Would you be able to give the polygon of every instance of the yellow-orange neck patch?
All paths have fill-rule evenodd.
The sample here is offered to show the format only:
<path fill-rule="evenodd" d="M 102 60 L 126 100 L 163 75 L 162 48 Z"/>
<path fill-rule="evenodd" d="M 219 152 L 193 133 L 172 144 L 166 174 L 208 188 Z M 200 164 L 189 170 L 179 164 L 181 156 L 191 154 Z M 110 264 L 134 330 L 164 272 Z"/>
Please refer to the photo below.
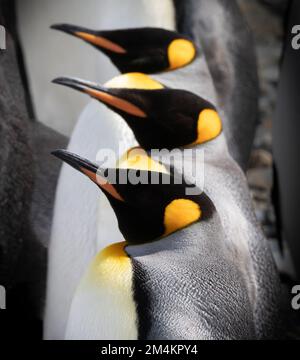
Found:
<path fill-rule="evenodd" d="M 165 209 L 164 218 L 164 222 L 165 230 L 164 235 L 167 235 L 185 227 L 200 219 L 202 213 L 199 205 L 191 200 L 187 199 L 177 199 L 171 202 Z"/>
<path fill-rule="evenodd" d="M 133 288 L 133 278 L 134 274 L 133 270 L 132 261 L 125 251 L 126 242 L 121 242 L 109 246 L 98 253 L 89 266 L 82 279 L 73 297 L 69 320 L 67 333 L 71 334 L 68 338 L 76 339 L 83 335 L 85 339 L 110 339 L 121 340 L 125 339 L 136 340 L 138 337 L 138 321 L 135 298 Z M 74 327 L 74 332 L 75 336 L 72 336 Z"/>
<path fill-rule="evenodd" d="M 91 271 L 90 273 L 95 280 L 107 283 L 111 286 L 116 286 L 119 288 L 126 287 L 127 292 L 131 287 L 131 281 L 125 282 L 123 278 L 125 275 L 131 277 L 132 268 L 130 259 L 126 253 L 124 248 L 128 244 L 125 242 L 118 242 L 120 243 L 115 243 L 105 248 L 99 252 L 93 261 Z"/>
<path fill-rule="evenodd" d="M 143 170 L 150 171 L 164 173 L 168 174 L 168 172 L 164 165 L 160 164 L 160 163 L 155 161 L 150 157 L 148 155 L 146 151 L 139 147 L 134 147 L 136 148 L 129 149 L 119 160 L 117 164 L 118 168 L 131 169 Z"/>

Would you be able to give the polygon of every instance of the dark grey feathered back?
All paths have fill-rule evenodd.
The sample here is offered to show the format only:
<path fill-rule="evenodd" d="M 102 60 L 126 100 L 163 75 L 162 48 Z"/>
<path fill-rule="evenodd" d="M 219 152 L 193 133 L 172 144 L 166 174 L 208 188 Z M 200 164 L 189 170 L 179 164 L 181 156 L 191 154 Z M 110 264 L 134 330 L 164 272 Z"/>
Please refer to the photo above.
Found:
<path fill-rule="evenodd" d="M 6 50 L 0 51 L 0 174 L 0 284 L 6 287 L 8 295 L 8 303 L 11 308 L 15 308 L 16 318 L 26 312 L 26 318 L 38 317 L 42 315 L 46 272 L 46 247 L 50 232 L 56 183 L 60 166 L 50 157 L 50 152 L 53 148 L 66 146 L 66 138 L 29 117 L 27 109 L 27 101 L 24 90 L 24 84 L 21 78 L 15 39 L 7 32 Z M 6 18 L 2 17 L 1 21 L 4 25 Z"/>
<path fill-rule="evenodd" d="M 32 185 L 33 187 L 33 166 L 29 132 L 30 128 L 27 112 L 25 105 L 25 100 L 17 63 L 14 46 L 12 39 L 8 34 L 7 39 L 7 50 L 0 52 L 0 144 L 1 148 L 0 155 L 0 235 L 1 257 L 0 265 L 1 271 L 1 278 L 0 283 L 8 285 L 11 283 L 17 261 L 25 241 L 25 237 L 28 232 L 28 215 L 30 208 Z"/>

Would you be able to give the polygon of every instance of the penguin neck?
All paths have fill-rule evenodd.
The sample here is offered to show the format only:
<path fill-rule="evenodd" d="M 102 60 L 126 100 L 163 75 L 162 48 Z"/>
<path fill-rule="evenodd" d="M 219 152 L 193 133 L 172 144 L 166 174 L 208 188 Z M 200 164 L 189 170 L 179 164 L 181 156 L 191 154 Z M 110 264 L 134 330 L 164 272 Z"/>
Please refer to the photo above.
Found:
<path fill-rule="evenodd" d="M 204 159 L 205 163 L 208 162 L 218 162 L 225 158 L 229 158 L 230 156 L 226 139 L 223 131 L 214 139 L 209 141 L 202 144 L 198 144 L 194 146 L 191 148 L 186 148 L 192 150 L 192 152 L 197 152 L 195 153 L 203 152 L 204 156 Z M 184 149 L 181 150 L 184 151 Z"/>
<path fill-rule="evenodd" d="M 183 256 L 188 256 L 189 253 L 192 256 L 209 251 L 213 247 L 217 245 L 221 246 L 226 243 L 221 241 L 224 238 L 222 225 L 218 215 L 215 211 L 205 220 L 200 220 L 167 236 L 151 242 L 138 244 L 132 244 L 128 243 L 126 247 L 126 252 L 132 257 L 149 255 L 156 252 L 169 251 L 182 251 Z"/>
<path fill-rule="evenodd" d="M 228 136 L 226 138 L 224 130 L 217 138 L 205 143 L 193 146 L 193 150 L 204 150 L 205 153 L 210 154 L 213 158 L 218 159 L 223 158 L 224 155 L 229 155 L 227 139 L 233 140 L 230 132 L 231 128 L 227 126 L 228 124 L 228 120 L 223 109 L 218 107 L 216 90 L 214 84 L 213 79 L 209 70 L 208 65 L 202 51 L 200 49 L 197 57 L 192 63 L 185 67 L 180 68 L 174 71 L 155 75 L 151 75 L 155 80 L 171 88 L 179 88 L 193 93 L 212 103 L 217 109 L 221 118 L 223 127 L 226 131 Z"/>
<path fill-rule="evenodd" d="M 223 145 L 223 152 L 230 153 L 239 164 L 243 165 L 250 149 L 249 145 L 255 126 L 251 124 L 253 120 L 256 107 L 255 100 L 255 80 L 249 75 L 245 75 L 245 71 L 241 73 L 240 69 L 245 67 L 235 67 L 231 65 L 245 60 L 243 56 L 241 61 L 231 49 L 235 44 L 239 49 L 239 53 L 244 53 L 237 39 L 241 38 L 247 39 L 247 34 L 236 35 L 230 25 L 220 27 L 220 20 L 226 19 L 227 10 L 222 2 L 209 2 L 189 0 L 182 8 L 177 6 L 176 10 L 184 12 L 182 16 L 183 23 L 178 24 L 180 31 L 190 36 L 198 47 L 198 54 L 195 60 L 187 66 L 173 71 L 152 76 L 157 80 L 170 88 L 180 88 L 192 92 L 213 104 L 217 109 L 222 121 L 224 130 L 215 145 Z M 246 50 L 250 58 L 249 62 L 250 74 L 254 74 L 253 66 L 255 60 L 250 50 Z M 241 96 L 244 92 L 244 84 L 250 87 L 253 96 Z M 236 126 L 245 120 L 249 118 L 249 125 L 242 125 L 243 131 L 240 135 L 238 131 L 242 126 Z M 217 151 L 204 144 L 204 148 L 213 154 Z M 219 34 L 224 27 L 227 31 L 226 38 Z M 214 14 L 212 23 L 206 23 L 211 21 L 211 17 L 205 18 L 206 13 Z M 215 40 L 216 50 L 212 50 L 211 39 Z M 240 22 L 239 16 L 233 16 L 234 23 Z M 247 138 L 247 130 L 250 135 L 250 139 Z M 223 155 L 221 150 L 218 155 Z M 244 45 L 248 43 L 245 39 Z"/>
<path fill-rule="evenodd" d="M 212 78 L 209 71 L 205 58 L 203 54 L 200 49 L 200 52 L 195 59 L 195 60 L 188 65 L 178 69 L 158 74 L 151 75 L 152 78 L 168 87 L 176 89 L 176 88 L 188 91 L 193 93 L 199 96 L 212 103 L 212 104 L 216 104 L 216 94 Z"/>
<path fill-rule="evenodd" d="M 240 166 L 246 167 L 253 139 L 257 115 L 257 98 L 258 86 L 255 54 L 252 37 L 245 20 L 236 1 L 208 1 L 186 0 L 183 5 L 181 1 L 175 0 L 175 5 L 177 16 L 177 25 L 180 32 L 191 37 L 197 46 L 202 48 L 216 89 L 220 115 L 226 124 L 225 130 L 230 153 Z"/>
<path fill-rule="evenodd" d="M 220 135 L 215 139 L 205 143 L 194 146 L 193 149 L 202 149 L 206 152 L 211 154 L 215 158 L 223 157 L 224 154 L 229 155 L 228 148 L 228 141 L 234 142 L 230 126 L 228 126 L 229 120 L 223 108 L 218 106 L 218 99 L 214 82 L 205 57 L 200 47 L 199 53 L 194 61 L 187 66 L 183 67 L 171 72 L 167 72 L 156 75 L 151 75 L 155 80 L 171 88 L 179 88 L 193 93 L 199 96 L 213 104 L 216 107 L 222 121 L 222 127 L 227 131 L 222 131 Z"/>
<path fill-rule="evenodd" d="M 204 186 L 204 175 L 206 166 L 217 166 L 222 163 L 230 161 L 234 162 L 229 153 L 224 134 L 222 132 L 218 137 L 208 142 L 188 148 L 183 148 L 175 149 L 170 152 L 160 151 L 156 152 L 152 150 L 151 157 L 154 161 L 162 163 L 167 166 L 172 166 L 180 174 L 184 174 L 185 179 L 196 184 L 203 192 Z"/>

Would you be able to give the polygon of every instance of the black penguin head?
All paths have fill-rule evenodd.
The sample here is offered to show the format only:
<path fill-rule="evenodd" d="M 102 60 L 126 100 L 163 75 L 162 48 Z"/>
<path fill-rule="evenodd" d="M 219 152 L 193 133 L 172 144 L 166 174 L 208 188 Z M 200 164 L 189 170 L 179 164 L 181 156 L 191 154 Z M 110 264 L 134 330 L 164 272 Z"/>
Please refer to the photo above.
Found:
<path fill-rule="evenodd" d="M 73 78 L 57 78 L 53 82 L 71 87 L 87 94 L 103 103 L 116 112 L 121 115 L 133 131 L 137 140 L 141 146 L 147 150 L 165 148 L 170 149 L 204 143 L 215 138 L 220 134 L 222 127 L 221 121 L 215 108 L 211 103 L 188 91 L 168 88 L 157 82 L 146 75 L 137 73 L 132 73 L 119 76 L 109 82 L 104 86 Z"/>
<path fill-rule="evenodd" d="M 186 188 L 198 189 L 193 185 L 189 185 L 182 179 L 167 169 L 164 165 L 154 161 L 140 148 L 134 148 L 119 163 L 116 169 L 102 169 L 97 165 L 65 150 L 55 150 L 53 154 L 90 178 L 106 195 L 117 217 L 120 230 L 128 243 L 137 243 L 148 242 L 170 234 L 199 220 L 209 217 L 213 208 L 212 204 L 205 194 L 198 191 L 196 195 L 186 195 Z"/>
<path fill-rule="evenodd" d="M 60 30 L 82 39 L 91 44 L 99 50 L 107 55 L 119 70 L 123 73 L 136 71 L 146 73 L 153 73 L 168 70 L 172 70 L 189 64 L 196 57 L 196 48 L 192 41 L 186 37 L 175 32 L 157 28 L 143 28 L 119 30 L 101 31 L 96 31 L 72 25 L 64 24 L 58 24 L 51 27 L 54 29 Z"/>

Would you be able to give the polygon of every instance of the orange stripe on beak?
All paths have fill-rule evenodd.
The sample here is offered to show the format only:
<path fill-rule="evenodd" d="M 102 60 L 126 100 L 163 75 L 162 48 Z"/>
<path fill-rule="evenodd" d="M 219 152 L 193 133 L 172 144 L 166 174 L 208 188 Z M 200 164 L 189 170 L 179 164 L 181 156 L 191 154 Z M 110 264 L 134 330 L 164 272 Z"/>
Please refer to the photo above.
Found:
<path fill-rule="evenodd" d="M 147 117 L 146 113 L 140 109 L 140 108 L 125 100 L 121 99 L 117 97 L 95 89 L 85 88 L 84 91 L 91 96 L 103 102 L 127 113 L 135 116 L 144 118 Z"/>
<path fill-rule="evenodd" d="M 119 54 L 123 54 L 127 51 L 122 47 L 116 44 L 111 41 L 100 36 L 95 35 L 83 32 L 75 32 L 75 36 L 76 35 L 82 39 L 90 43 L 103 48 Z"/>
<path fill-rule="evenodd" d="M 108 182 L 105 178 L 102 177 L 98 174 L 86 169 L 82 167 L 81 166 L 80 170 L 91 179 L 94 183 L 98 184 L 101 188 L 107 192 L 116 199 L 120 201 L 124 201 L 124 200 L 121 196 L 116 190 L 114 186 Z"/>

